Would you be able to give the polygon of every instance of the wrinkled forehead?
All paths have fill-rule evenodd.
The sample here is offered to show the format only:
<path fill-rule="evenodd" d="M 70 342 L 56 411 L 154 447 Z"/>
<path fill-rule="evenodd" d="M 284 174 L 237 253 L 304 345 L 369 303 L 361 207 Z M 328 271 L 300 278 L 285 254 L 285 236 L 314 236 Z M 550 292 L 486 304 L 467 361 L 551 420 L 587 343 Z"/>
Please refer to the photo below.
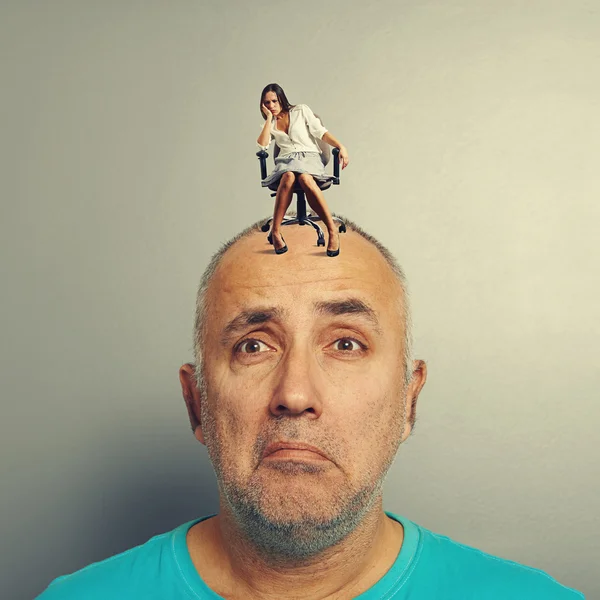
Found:
<path fill-rule="evenodd" d="M 237 242 L 226 252 L 214 274 L 207 291 L 206 320 L 214 323 L 230 317 L 237 311 L 249 309 L 253 305 L 266 304 L 279 306 L 289 315 L 305 313 L 321 301 L 342 300 L 348 298 L 359 299 L 378 312 L 382 322 L 392 324 L 401 315 L 404 301 L 402 288 L 398 278 L 377 248 L 357 233 L 350 231 L 341 237 L 342 252 L 336 257 L 327 257 L 324 251 L 315 247 L 312 228 L 304 228 L 300 231 L 291 228 L 283 234 L 290 247 L 289 252 L 283 255 L 275 255 L 271 246 L 266 243 L 264 234 L 253 234 Z"/>

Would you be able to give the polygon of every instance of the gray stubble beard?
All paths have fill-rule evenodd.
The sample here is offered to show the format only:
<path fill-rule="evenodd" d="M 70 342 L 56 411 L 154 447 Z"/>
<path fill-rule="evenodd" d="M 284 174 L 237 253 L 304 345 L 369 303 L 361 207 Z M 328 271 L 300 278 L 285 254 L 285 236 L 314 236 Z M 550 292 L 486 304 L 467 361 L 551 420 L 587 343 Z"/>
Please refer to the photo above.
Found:
<path fill-rule="evenodd" d="M 299 565 L 306 562 L 340 543 L 357 528 L 376 503 L 381 497 L 381 483 L 373 489 L 365 488 L 356 493 L 345 504 L 336 516 L 326 519 L 305 517 L 291 521 L 276 520 L 268 518 L 258 503 L 249 498 L 249 494 L 233 485 L 221 486 L 222 494 L 236 522 L 249 542 L 271 563 Z"/>

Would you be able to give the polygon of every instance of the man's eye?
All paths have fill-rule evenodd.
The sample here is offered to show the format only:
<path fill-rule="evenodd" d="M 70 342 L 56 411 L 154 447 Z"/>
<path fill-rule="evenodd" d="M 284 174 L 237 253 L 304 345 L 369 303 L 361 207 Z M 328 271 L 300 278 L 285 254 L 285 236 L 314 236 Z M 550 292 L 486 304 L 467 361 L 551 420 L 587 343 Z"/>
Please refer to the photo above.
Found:
<path fill-rule="evenodd" d="M 246 339 L 236 346 L 236 352 L 244 353 L 249 354 L 263 352 L 269 350 L 268 346 L 259 340 L 253 339 Z"/>
<path fill-rule="evenodd" d="M 347 352 L 358 351 L 364 349 L 360 343 L 354 339 L 350 338 L 343 338 L 334 342 L 334 346 L 335 350 L 340 351 Z"/>

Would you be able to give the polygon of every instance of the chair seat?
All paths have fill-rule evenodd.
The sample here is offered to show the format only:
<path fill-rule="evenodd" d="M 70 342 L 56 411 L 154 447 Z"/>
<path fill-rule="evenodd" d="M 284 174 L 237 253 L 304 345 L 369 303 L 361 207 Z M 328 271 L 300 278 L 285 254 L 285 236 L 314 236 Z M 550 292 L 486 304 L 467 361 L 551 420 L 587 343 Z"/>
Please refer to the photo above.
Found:
<path fill-rule="evenodd" d="M 332 179 L 324 180 L 325 181 L 316 179 L 316 183 L 321 190 L 327 190 L 332 184 Z M 304 191 L 301 185 L 296 181 L 292 189 L 292 193 L 300 192 Z M 276 192 L 278 188 L 280 179 L 267 187 L 269 189 Z"/>

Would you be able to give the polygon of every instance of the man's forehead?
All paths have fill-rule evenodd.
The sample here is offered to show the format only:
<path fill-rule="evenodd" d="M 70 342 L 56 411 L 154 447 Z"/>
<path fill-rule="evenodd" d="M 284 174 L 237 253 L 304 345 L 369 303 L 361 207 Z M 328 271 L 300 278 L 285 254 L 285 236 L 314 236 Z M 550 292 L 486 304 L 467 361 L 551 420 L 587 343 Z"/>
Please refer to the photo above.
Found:
<path fill-rule="evenodd" d="M 284 307 L 277 305 L 271 305 L 257 304 L 250 301 L 246 306 L 242 303 L 238 307 L 233 306 L 227 308 L 239 308 L 234 317 L 224 325 L 222 335 L 225 339 L 239 331 L 255 325 L 260 325 L 268 322 L 289 320 L 295 316 L 290 307 Z M 356 297 L 347 297 L 342 299 L 319 300 L 308 303 L 305 308 L 320 316 L 335 317 L 346 316 L 357 316 L 370 323 L 377 333 L 382 333 L 378 311 L 371 307 L 368 302 Z"/>
<path fill-rule="evenodd" d="M 210 305 L 221 314 L 225 304 L 231 308 L 244 309 L 247 303 L 273 305 L 280 301 L 292 303 L 296 300 L 306 308 L 323 300 L 333 300 L 336 296 L 360 299 L 375 307 L 383 302 L 387 305 L 391 300 L 395 305 L 402 292 L 398 279 L 387 262 L 376 248 L 361 236 L 351 231 L 341 237 L 342 251 L 338 257 L 327 257 L 323 249 L 315 246 L 313 228 L 292 227 L 289 232 L 284 229 L 284 234 L 290 249 L 285 255 L 275 255 L 264 235 L 253 234 L 239 241 L 226 252 L 213 277 L 209 287 Z"/>

